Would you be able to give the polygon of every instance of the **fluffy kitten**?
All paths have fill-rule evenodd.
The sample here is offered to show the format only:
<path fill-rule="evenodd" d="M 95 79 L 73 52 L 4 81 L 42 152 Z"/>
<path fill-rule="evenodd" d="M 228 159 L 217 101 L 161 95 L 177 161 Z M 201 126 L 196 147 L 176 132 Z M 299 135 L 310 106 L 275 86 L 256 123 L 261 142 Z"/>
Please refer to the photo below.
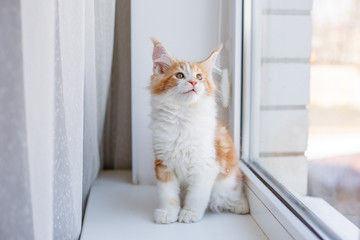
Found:
<path fill-rule="evenodd" d="M 153 56 L 153 73 L 151 77 L 152 109 L 152 136 L 154 152 L 156 157 L 155 168 L 160 201 L 160 207 L 154 211 L 155 223 L 171 223 L 176 221 L 188 223 L 201 220 L 207 207 L 216 212 L 225 210 L 238 214 L 248 213 L 249 209 L 247 200 L 243 193 L 242 176 L 238 166 L 233 143 L 226 129 L 216 120 L 215 85 L 212 79 L 212 69 L 218 54 L 222 47 L 216 48 L 207 59 L 201 62 L 194 62 L 180 61 L 172 57 L 160 42 L 153 40 L 154 45 Z"/>

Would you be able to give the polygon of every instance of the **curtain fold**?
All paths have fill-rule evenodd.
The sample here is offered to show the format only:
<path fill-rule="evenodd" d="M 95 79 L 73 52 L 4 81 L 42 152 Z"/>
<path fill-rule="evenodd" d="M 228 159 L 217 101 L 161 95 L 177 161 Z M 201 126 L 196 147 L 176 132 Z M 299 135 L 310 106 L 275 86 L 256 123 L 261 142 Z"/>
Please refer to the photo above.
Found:
<path fill-rule="evenodd" d="M 80 233 L 84 204 L 92 183 L 96 177 L 100 166 L 99 148 L 102 136 L 110 81 L 114 35 L 115 0 L 83 0 L 79 1 L 63 0 L 39 0 L 35 1 L 17 0 L 5 0 L 0 2 L 0 31 L 2 35 L 0 39 L 0 235 L 0 239 L 33 239 L 37 240 L 66 239 L 78 239 Z"/>
<path fill-rule="evenodd" d="M 115 38 L 113 54 L 113 66 L 111 76 L 111 85 L 107 103 L 105 123 L 103 135 L 101 152 L 102 168 L 107 169 L 131 169 L 132 158 L 131 119 L 131 68 L 130 64 L 131 60 L 130 34 L 131 36 L 130 25 L 130 0 L 117 1 L 116 7 L 115 34 L 114 38 Z"/>
<path fill-rule="evenodd" d="M 31 202 L 27 201 L 30 197 L 29 174 L 29 165 L 27 147 L 26 118 L 22 61 L 21 26 L 20 1 L 16 0 L 6 0 L 1 2 L 0 17 L 0 31 L 2 35 L 0 42 L 1 49 L 0 54 L 0 157 L 0 239 L 34 239 Z"/>

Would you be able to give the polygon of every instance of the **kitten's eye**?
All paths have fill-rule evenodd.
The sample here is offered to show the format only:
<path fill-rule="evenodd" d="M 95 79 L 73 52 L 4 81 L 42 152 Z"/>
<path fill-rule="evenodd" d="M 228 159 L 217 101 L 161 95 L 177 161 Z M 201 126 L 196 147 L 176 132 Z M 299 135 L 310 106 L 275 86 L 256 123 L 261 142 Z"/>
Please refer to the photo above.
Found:
<path fill-rule="evenodd" d="M 184 78 L 184 74 L 180 72 L 175 75 L 177 77 L 175 78 L 182 79 Z"/>
<path fill-rule="evenodd" d="M 202 80 L 203 79 L 201 74 L 197 74 L 196 77 L 198 80 Z"/>

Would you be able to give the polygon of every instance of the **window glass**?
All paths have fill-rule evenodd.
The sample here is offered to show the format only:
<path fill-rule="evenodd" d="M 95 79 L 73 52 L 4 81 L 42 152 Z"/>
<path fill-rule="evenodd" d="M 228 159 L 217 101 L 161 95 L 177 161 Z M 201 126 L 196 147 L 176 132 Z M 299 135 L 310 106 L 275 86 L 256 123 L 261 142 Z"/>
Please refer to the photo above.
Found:
<path fill-rule="evenodd" d="M 320 201 L 329 209 L 335 209 L 340 212 L 355 225 L 360 226 L 360 40 L 360 1 L 356 0 L 337 1 L 333 0 L 291 1 L 284 5 L 282 1 L 265 1 L 257 0 L 252 3 L 251 14 L 251 74 L 250 89 L 251 115 L 249 157 L 251 164 L 270 176 L 303 204 L 307 211 L 316 213 Z"/>
<path fill-rule="evenodd" d="M 324 199 L 360 228 L 360 1 L 351 0 L 341 1 L 333 1 L 315 0 L 312 13 L 313 33 L 312 41 L 311 70 L 309 116 L 309 134 L 306 154 L 308 161 L 308 195 Z"/>

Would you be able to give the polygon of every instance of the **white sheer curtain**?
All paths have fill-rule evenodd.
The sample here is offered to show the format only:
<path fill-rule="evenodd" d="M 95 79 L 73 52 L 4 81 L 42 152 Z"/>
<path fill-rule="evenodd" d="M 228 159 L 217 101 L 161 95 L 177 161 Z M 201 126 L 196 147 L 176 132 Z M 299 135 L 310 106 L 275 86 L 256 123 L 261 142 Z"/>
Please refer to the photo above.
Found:
<path fill-rule="evenodd" d="M 29 240 L 78 239 L 81 229 L 82 212 L 84 201 L 99 169 L 99 146 L 102 136 L 111 71 L 114 33 L 115 0 L 38 0 L 34 1 L 22 0 L 1 0 L 0 5 L 0 181 L 0 239 L 25 239 Z"/>

